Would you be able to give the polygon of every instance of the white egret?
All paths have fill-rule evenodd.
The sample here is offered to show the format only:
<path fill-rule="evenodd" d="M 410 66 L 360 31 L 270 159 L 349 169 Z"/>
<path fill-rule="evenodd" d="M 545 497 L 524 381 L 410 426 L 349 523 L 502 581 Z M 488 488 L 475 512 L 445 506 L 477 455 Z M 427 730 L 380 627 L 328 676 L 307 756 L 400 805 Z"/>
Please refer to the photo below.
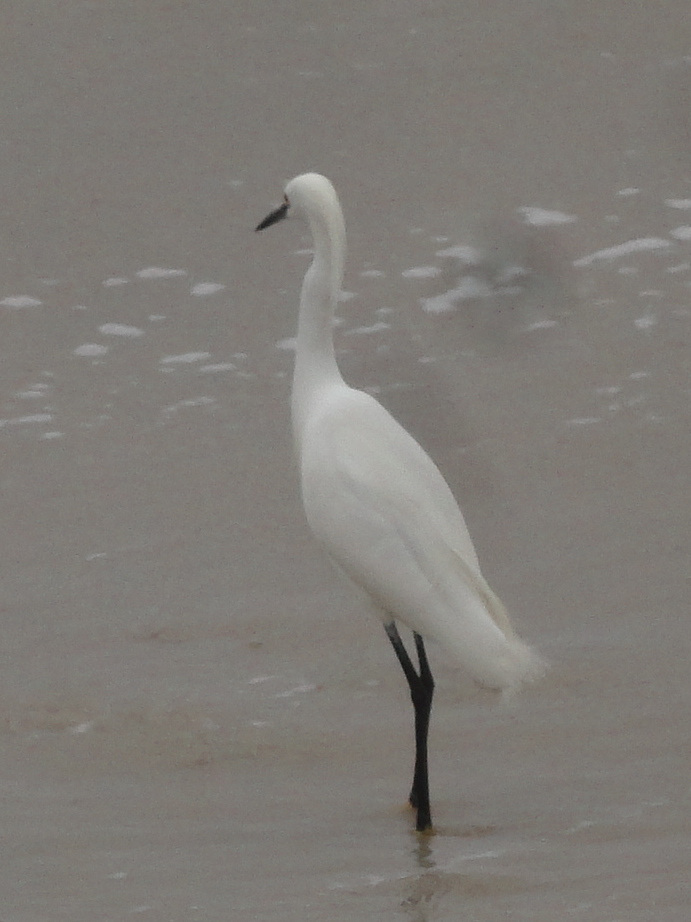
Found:
<path fill-rule="evenodd" d="M 482 575 L 474 548 L 459 506 L 438 468 L 411 435 L 369 394 L 346 385 L 337 366 L 333 342 L 333 317 L 343 277 L 346 242 L 344 221 L 338 198 L 330 180 L 314 172 L 292 178 L 285 188 L 284 202 L 255 228 L 261 231 L 295 211 L 306 217 L 314 240 L 314 258 L 304 277 L 301 295 L 291 404 L 294 439 L 300 466 L 303 505 L 308 523 L 323 548 L 373 600 L 407 679 L 415 712 L 416 756 L 410 802 L 417 812 L 417 831 L 431 831 L 427 757 L 427 739 L 434 684 L 422 637 L 437 640 L 481 685 L 510 690 L 543 671 L 540 658 L 516 636 L 503 606 Z M 397 620 L 413 631 L 419 666 L 417 672 L 398 633 Z"/>

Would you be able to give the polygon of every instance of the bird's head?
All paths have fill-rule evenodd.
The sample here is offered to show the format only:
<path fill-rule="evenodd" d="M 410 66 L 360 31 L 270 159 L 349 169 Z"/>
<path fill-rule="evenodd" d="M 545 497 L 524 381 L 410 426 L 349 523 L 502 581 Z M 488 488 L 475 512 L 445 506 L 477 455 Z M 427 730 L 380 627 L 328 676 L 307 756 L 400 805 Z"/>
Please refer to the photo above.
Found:
<path fill-rule="evenodd" d="M 256 227 L 256 231 L 261 231 L 294 213 L 303 213 L 308 220 L 331 213 L 338 213 L 340 208 L 334 187 L 328 179 L 321 174 L 310 172 L 298 176 L 289 181 L 284 190 L 283 203 L 264 218 Z"/>

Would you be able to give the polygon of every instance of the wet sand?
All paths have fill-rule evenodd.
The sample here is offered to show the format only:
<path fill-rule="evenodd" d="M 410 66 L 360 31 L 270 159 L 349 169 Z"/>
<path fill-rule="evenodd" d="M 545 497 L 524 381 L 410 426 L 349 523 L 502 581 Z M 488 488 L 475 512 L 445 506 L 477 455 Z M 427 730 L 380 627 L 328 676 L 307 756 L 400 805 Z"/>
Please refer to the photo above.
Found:
<path fill-rule="evenodd" d="M 1 771 L 3 851 L 0 916 L 14 922 L 102 919 L 403 920 L 685 921 L 688 917 L 691 789 L 689 778 L 689 341 L 691 288 L 691 36 L 685 2 L 664 7 L 501 2 L 473 12 L 449 3 L 352 4 L 340 13 L 315 2 L 264 7 L 66 1 L 58 6 L 29 1 L 3 14 L 0 260 L 2 511 Z M 297 222 L 256 237 L 252 231 L 292 175 L 310 168 L 331 176 L 344 202 L 350 248 L 336 344 L 346 379 L 377 394 L 434 456 L 460 499 L 485 572 L 524 636 L 552 662 L 549 676 L 503 707 L 430 651 L 438 686 L 431 733 L 431 784 L 437 836 L 419 840 L 405 804 L 413 756 L 408 693 L 383 632 L 359 594 L 331 569 L 303 522 L 290 439 L 288 401 L 297 300 L 308 240 Z"/>

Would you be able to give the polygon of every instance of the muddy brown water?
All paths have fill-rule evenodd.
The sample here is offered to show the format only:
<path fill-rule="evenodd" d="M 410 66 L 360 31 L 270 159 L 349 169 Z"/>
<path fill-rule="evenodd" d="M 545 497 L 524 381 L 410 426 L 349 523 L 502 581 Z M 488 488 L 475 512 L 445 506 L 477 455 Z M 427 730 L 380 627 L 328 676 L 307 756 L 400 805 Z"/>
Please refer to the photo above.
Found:
<path fill-rule="evenodd" d="M 2 541 L 0 918 L 5 922 L 52 920 L 478 920 L 682 922 L 688 918 L 690 847 L 689 519 L 691 260 L 691 34 L 686 3 L 648 4 L 387 2 L 254 4 L 28 0 L 3 8 L 0 264 Z M 329 174 L 340 192 L 349 228 L 349 255 L 336 344 L 347 380 L 376 394 L 433 454 L 461 501 L 487 577 L 510 609 L 520 630 L 553 664 L 549 676 L 506 708 L 472 686 L 431 649 L 438 689 L 431 734 L 431 783 L 437 836 L 419 840 L 405 804 L 412 759 L 411 714 L 405 686 L 383 632 L 358 593 L 333 572 L 303 524 L 290 442 L 288 401 L 297 298 L 308 243 L 298 223 L 251 233 L 290 177 L 308 168 Z"/>

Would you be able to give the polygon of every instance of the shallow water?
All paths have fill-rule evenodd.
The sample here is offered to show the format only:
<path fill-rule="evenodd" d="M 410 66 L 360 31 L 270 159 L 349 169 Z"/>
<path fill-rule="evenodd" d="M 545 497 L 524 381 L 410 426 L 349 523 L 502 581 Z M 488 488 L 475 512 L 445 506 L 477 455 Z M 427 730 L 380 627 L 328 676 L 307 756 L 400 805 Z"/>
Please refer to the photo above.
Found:
<path fill-rule="evenodd" d="M 687 920 L 691 792 L 689 777 L 689 330 L 691 323 L 691 186 L 688 109 L 691 63 L 686 3 L 667 3 L 664 17 L 643 6 L 500 2 L 473 12 L 452 3 L 355 3 L 342 13 L 315 2 L 243 9 L 216 2 L 195 6 L 68 2 L 1 13 L 4 38 L 0 314 L 3 562 L 0 703 L 5 860 L 0 873 L 3 920 L 198 919 L 585 920 Z M 287 404 L 298 291 L 308 243 L 299 224 L 251 233 L 292 174 L 317 168 L 335 180 L 345 206 L 350 251 L 336 341 L 347 380 L 376 394 L 433 454 L 461 501 L 487 577 L 511 610 L 521 633 L 553 663 L 550 675 L 507 707 L 475 689 L 431 650 L 439 687 L 431 734 L 431 781 L 437 836 L 419 840 L 404 802 L 413 758 L 408 694 L 384 635 L 357 592 L 332 571 L 303 524 L 291 451 Z"/>

